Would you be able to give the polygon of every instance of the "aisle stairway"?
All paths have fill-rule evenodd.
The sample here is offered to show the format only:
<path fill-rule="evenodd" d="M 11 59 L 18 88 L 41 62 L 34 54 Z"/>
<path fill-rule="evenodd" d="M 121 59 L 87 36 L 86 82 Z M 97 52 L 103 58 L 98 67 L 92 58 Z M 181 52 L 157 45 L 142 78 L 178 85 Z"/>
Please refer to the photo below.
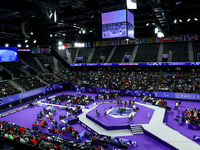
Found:
<path fill-rule="evenodd" d="M 141 125 L 130 125 L 131 133 L 132 131 L 133 135 L 138 134 L 144 134 L 144 133 L 143 129 Z"/>

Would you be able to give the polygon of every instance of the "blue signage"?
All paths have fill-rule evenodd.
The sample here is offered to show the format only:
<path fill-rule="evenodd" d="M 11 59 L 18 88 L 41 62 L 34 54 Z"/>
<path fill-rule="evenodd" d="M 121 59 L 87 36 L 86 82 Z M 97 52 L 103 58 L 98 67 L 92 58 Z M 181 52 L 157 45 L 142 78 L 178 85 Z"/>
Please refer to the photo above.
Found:
<path fill-rule="evenodd" d="M 70 64 L 71 67 L 84 66 L 184 66 L 184 65 L 186 66 L 190 65 L 188 66 L 192 65 L 199 66 L 200 64 L 200 62 L 162 62 L 164 63 L 158 62 L 154 62 L 150 63 L 86 63 L 74 64 Z"/>
<path fill-rule="evenodd" d="M 18 94 L 6 97 L 0 99 L 0 106 L 3 105 L 11 103 L 16 101 L 20 99 L 19 98 L 23 99 L 34 96 L 44 93 L 44 92 L 47 93 L 63 89 L 63 84 L 68 84 L 72 82 L 70 81 L 65 81 L 65 82 L 58 84 L 52 85 L 45 87 L 40 88 L 33 90 Z"/>
<path fill-rule="evenodd" d="M 83 87 L 73 86 L 73 89 L 76 91 L 88 92 L 97 93 L 112 93 L 110 94 L 116 93 L 120 95 L 123 93 L 124 95 L 131 96 L 139 96 L 137 97 L 147 96 L 163 98 L 170 99 L 178 99 L 195 100 L 200 100 L 200 94 L 186 93 L 182 93 L 166 92 L 159 92 L 149 91 L 135 90 L 131 90 L 115 89 L 101 88 Z"/>

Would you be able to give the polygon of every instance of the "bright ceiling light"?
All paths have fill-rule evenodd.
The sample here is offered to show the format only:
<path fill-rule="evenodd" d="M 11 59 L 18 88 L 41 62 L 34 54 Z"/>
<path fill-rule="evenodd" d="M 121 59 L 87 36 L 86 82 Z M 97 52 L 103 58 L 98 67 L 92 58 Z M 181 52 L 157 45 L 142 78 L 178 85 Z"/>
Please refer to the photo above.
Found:
<path fill-rule="evenodd" d="M 189 22 L 191 19 L 190 18 L 186 21 Z"/>
<path fill-rule="evenodd" d="M 61 49 L 64 50 L 65 48 L 64 44 L 63 46 L 62 44 Z"/>
<path fill-rule="evenodd" d="M 198 19 L 196 18 L 193 19 L 196 21 L 198 21 Z"/>
<path fill-rule="evenodd" d="M 57 22 L 57 18 L 56 9 L 54 12 L 54 22 Z"/>
<path fill-rule="evenodd" d="M 66 34 L 63 34 L 64 37 Z"/>
<path fill-rule="evenodd" d="M 94 31 L 90 30 L 90 33 Z"/>
<path fill-rule="evenodd" d="M 149 26 L 149 23 L 147 23 L 146 26 Z"/>
<path fill-rule="evenodd" d="M 85 44 L 83 43 L 82 42 L 81 47 L 85 47 Z"/>
<path fill-rule="evenodd" d="M 161 38 L 165 36 L 164 35 L 162 32 L 158 32 L 157 37 Z"/>
<path fill-rule="evenodd" d="M 19 44 L 16 46 L 20 48 L 21 46 L 21 44 Z"/>
<path fill-rule="evenodd" d="M 175 25 L 177 23 L 177 19 L 175 19 L 174 22 Z"/>
<path fill-rule="evenodd" d="M 32 35 L 33 35 L 33 32 L 29 33 Z"/>
<path fill-rule="evenodd" d="M 63 44 L 62 41 L 59 41 L 58 44 L 60 46 Z"/>
<path fill-rule="evenodd" d="M 82 33 L 85 34 L 86 32 L 85 28 L 84 30 L 83 28 Z"/>
<path fill-rule="evenodd" d="M 62 46 L 58 46 L 58 50 L 61 50 L 62 48 Z"/>
<path fill-rule="evenodd" d="M 50 20 L 53 15 L 53 13 L 50 13 L 50 14 L 49 16 Z"/>
<path fill-rule="evenodd" d="M 28 46 L 30 45 L 26 45 L 26 48 L 30 47 Z"/>
<path fill-rule="evenodd" d="M 9 47 L 9 44 L 7 43 L 6 42 L 5 47 Z"/>
<path fill-rule="evenodd" d="M 54 35 L 57 36 L 57 34 Z"/>
<path fill-rule="evenodd" d="M 52 33 L 51 35 L 50 33 L 50 37 L 53 37 Z"/>
<path fill-rule="evenodd" d="M 179 22 L 182 22 L 181 18 L 180 20 L 179 18 Z"/>
<path fill-rule="evenodd" d="M 157 26 L 155 29 L 155 34 L 157 34 L 159 30 Z"/>
<path fill-rule="evenodd" d="M 79 34 L 81 34 L 81 30 L 79 30 Z"/>
<path fill-rule="evenodd" d="M 38 40 L 34 40 L 33 43 L 36 43 L 37 41 Z"/>

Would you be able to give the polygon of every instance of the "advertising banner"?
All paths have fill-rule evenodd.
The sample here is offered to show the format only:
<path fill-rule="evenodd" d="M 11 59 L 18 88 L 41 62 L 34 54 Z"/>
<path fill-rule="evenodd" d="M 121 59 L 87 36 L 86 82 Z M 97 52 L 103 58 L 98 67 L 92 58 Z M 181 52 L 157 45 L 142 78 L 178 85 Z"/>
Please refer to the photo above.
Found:
<path fill-rule="evenodd" d="M 112 93 L 110 94 L 116 93 L 120 95 L 123 93 L 124 95 L 129 96 L 138 96 L 136 97 L 148 96 L 161 98 L 172 99 L 177 99 L 194 100 L 200 100 L 200 94 L 187 93 L 183 93 L 165 92 L 161 92 L 149 91 L 135 90 L 131 90 L 115 89 L 101 88 L 97 88 L 83 87 L 73 86 L 73 90 L 78 91 L 85 92 L 100 93 L 104 94 L 105 93 Z"/>

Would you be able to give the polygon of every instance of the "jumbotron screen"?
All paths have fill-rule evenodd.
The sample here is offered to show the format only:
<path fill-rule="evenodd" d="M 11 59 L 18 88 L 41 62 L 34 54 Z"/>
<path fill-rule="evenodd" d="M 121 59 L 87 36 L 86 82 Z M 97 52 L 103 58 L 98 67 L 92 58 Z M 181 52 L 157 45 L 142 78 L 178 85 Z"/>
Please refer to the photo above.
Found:
<path fill-rule="evenodd" d="M 18 61 L 18 48 L 16 47 L 0 47 L 0 62 L 9 62 Z"/>
<path fill-rule="evenodd" d="M 34 54 L 50 54 L 51 53 L 51 49 L 49 48 L 33 48 L 31 50 L 33 55 Z"/>
<path fill-rule="evenodd" d="M 103 39 L 110 38 L 116 38 L 127 37 L 134 38 L 134 16 L 129 10 L 123 9 L 125 10 L 120 10 L 104 13 L 102 13 L 102 37 Z"/>

